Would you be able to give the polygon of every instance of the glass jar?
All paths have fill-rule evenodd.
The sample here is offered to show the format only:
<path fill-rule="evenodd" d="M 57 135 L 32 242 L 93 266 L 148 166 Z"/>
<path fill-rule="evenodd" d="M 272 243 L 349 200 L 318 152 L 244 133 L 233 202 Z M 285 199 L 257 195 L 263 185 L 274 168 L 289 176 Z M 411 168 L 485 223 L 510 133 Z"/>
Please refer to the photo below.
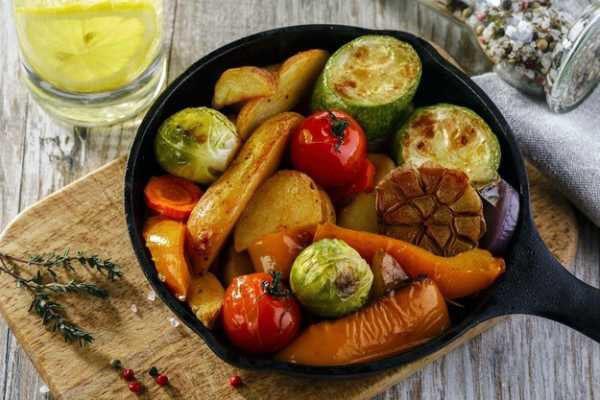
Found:
<path fill-rule="evenodd" d="M 451 0 L 446 4 L 449 10 L 460 17 L 473 29 L 483 50 L 495 65 L 494 70 L 508 83 L 529 94 L 545 97 L 550 109 L 556 112 L 565 112 L 574 108 L 587 97 L 600 81 L 600 3 L 595 0 Z"/>

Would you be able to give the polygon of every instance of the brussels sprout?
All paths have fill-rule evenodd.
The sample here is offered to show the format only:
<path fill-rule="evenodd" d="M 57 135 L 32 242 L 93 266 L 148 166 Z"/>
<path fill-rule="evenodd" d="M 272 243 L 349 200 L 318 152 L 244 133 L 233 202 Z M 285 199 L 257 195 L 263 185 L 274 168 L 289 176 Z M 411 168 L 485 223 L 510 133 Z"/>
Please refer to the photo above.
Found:
<path fill-rule="evenodd" d="M 156 158 L 163 169 L 173 175 L 188 179 L 203 184 L 209 184 L 216 180 L 227 167 L 242 142 L 236 132 L 234 124 L 218 111 L 205 107 L 199 108 L 187 108 L 169 117 L 161 126 L 155 141 L 155 150 Z"/>
<path fill-rule="evenodd" d="M 302 251 L 295 260 L 291 270 L 290 279 L 290 285 L 293 292 L 300 302 L 314 314 L 325 317 L 338 317 L 352 312 L 363 306 L 368 299 L 373 280 L 373 274 L 369 265 L 355 250 L 343 241 L 336 239 L 324 239 L 314 243 Z"/>

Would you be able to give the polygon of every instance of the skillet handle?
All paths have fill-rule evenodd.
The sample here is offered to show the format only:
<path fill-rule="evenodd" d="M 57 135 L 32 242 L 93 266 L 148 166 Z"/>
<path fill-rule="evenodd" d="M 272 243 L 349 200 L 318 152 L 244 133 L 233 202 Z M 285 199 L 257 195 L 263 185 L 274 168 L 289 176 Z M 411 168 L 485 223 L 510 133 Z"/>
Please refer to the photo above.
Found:
<path fill-rule="evenodd" d="M 535 229 L 532 226 L 524 236 L 530 240 L 521 240 L 515 255 L 521 261 L 513 265 L 514 270 L 498 285 L 498 289 L 491 299 L 491 305 L 485 313 L 485 319 L 500 315 L 517 314 L 528 314 L 540 316 L 562 323 L 584 334 L 600 343 L 600 289 L 595 288 L 578 279 L 557 261 L 551 254 Z"/>

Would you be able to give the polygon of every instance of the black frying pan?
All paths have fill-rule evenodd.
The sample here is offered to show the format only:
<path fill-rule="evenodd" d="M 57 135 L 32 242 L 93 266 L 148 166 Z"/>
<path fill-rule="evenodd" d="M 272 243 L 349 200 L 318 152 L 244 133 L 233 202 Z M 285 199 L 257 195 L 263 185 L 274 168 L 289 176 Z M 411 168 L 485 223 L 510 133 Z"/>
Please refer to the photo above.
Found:
<path fill-rule="evenodd" d="M 575 278 L 553 258 L 542 241 L 532 222 L 529 200 L 528 183 L 524 163 L 509 126 L 497 108 L 480 88 L 469 78 L 445 60 L 424 40 L 407 33 L 396 31 L 374 31 L 355 27 L 331 25 L 307 25 L 277 29 L 257 34 L 238 40 L 215 51 L 196 62 L 169 86 L 151 108 L 140 126 L 129 156 L 125 180 L 125 209 L 128 227 L 134 249 L 144 273 L 156 292 L 182 322 L 203 338 L 209 347 L 223 360 L 240 368 L 276 370 L 287 373 L 324 377 L 347 377 L 371 373 L 398 366 L 418 359 L 445 347 L 475 326 L 491 318 L 512 314 L 531 314 L 557 320 L 600 342 L 600 291 Z M 159 279 L 142 238 L 142 230 L 146 215 L 142 190 L 151 176 L 163 173 L 153 157 L 153 142 L 159 126 L 168 116 L 186 107 L 210 104 L 215 82 L 226 68 L 244 65 L 265 65 L 278 63 L 298 51 L 313 48 L 323 48 L 333 52 L 343 44 L 359 36 L 370 33 L 392 35 L 413 45 L 423 61 L 423 76 L 415 100 L 416 106 L 447 102 L 469 107 L 486 120 L 499 139 L 502 151 L 501 176 L 519 192 L 521 204 L 518 227 L 505 258 L 507 266 L 505 274 L 491 287 L 474 300 L 467 303 L 466 310 L 453 312 L 453 326 L 441 336 L 407 352 L 378 361 L 338 367 L 314 367 L 277 362 L 268 357 L 248 356 L 235 349 L 225 338 L 223 332 L 208 330 L 199 322 L 189 308 L 170 293 Z"/>

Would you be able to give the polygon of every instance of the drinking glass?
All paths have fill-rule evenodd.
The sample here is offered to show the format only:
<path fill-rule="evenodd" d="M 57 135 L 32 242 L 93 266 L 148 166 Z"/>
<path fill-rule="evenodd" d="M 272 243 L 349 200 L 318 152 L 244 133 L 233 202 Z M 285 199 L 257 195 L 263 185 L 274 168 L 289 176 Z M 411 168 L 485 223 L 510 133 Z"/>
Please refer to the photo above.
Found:
<path fill-rule="evenodd" d="M 78 126 L 89 127 L 114 124 L 132 118 L 150 105 L 164 86 L 166 78 L 166 60 L 163 48 L 163 0 L 13 0 L 13 15 L 21 52 L 22 78 L 36 100 L 48 113 L 60 120 Z"/>

